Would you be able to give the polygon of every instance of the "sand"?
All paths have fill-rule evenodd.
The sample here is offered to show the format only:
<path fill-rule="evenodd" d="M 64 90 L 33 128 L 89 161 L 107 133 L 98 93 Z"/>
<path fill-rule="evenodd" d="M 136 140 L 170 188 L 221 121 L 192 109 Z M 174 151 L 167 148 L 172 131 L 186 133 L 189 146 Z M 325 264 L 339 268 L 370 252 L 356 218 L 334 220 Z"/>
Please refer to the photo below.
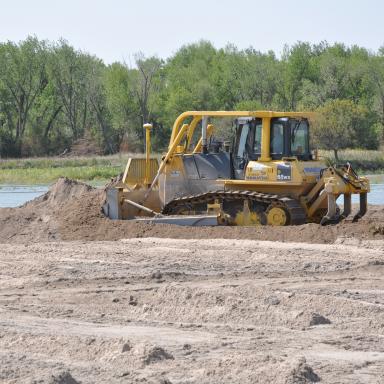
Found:
<path fill-rule="evenodd" d="M 251 227 L 184 227 L 161 224 L 152 224 L 127 221 L 111 221 L 103 215 L 101 208 L 105 198 L 105 190 L 93 188 L 85 184 L 64 178 L 58 180 L 45 195 L 30 202 L 19 208 L 0 209 L 0 243 L 36 242 L 66 240 L 117 240 L 123 238 L 152 237 L 188 239 L 193 238 L 212 239 L 216 238 L 306 242 L 315 243 L 333 243 L 337 238 L 344 237 L 358 239 L 384 239 L 384 206 L 370 206 L 367 214 L 359 223 L 343 222 L 337 225 L 331 225 L 322 227 L 316 224 L 309 224 L 293 227 L 273 227 L 269 226 Z"/>
<path fill-rule="evenodd" d="M 0 382 L 65 384 L 88 383 L 173 383 L 384 383 L 384 262 L 383 207 L 371 207 L 367 216 L 359 224 L 347 223 L 325 227 L 314 225 L 284 228 L 259 227 L 255 228 L 191 228 L 108 221 L 101 213 L 104 191 L 62 178 L 46 195 L 17 209 L 0 209 Z"/>

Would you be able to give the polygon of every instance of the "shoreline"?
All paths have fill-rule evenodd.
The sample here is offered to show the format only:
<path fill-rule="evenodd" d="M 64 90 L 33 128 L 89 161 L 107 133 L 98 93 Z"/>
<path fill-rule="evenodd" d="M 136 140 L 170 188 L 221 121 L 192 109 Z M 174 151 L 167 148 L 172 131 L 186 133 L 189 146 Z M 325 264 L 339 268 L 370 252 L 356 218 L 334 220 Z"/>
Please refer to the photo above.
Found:
<path fill-rule="evenodd" d="M 144 158 L 144 154 L 138 153 L 118 153 L 113 155 L 97 156 L 41 157 L 31 158 L 7 159 L 0 159 L 0 185 L 4 184 L 9 185 L 35 185 L 39 184 L 50 185 L 54 183 L 60 177 L 66 177 L 84 182 L 94 182 L 98 184 L 106 183 L 124 171 L 129 158 Z M 340 158 L 339 163 L 350 162 L 358 174 L 373 179 L 380 178 L 376 183 L 384 182 L 384 154 L 380 151 L 369 151 L 347 150 L 340 153 Z M 335 162 L 327 151 L 320 151 L 320 158 L 325 161 Z M 151 156 L 161 158 L 161 153 L 153 153 Z"/>
<path fill-rule="evenodd" d="M 4 169 L 0 168 L 0 185 L 19 186 L 52 185 L 61 177 L 65 177 L 78 180 L 82 182 L 99 185 L 106 184 L 112 179 L 124 171 L 125 166 L 100 166 L 96 165 L 94 166 L 89 166 L 42 168 L 10 168 Z M 364 176 L 370 179 L 372 184 L 384 184 L 384 169 L 379 170 L 377 173 L 370 171 L 366 173 L 358 169 L 356 171 L 358 175 Z"/>

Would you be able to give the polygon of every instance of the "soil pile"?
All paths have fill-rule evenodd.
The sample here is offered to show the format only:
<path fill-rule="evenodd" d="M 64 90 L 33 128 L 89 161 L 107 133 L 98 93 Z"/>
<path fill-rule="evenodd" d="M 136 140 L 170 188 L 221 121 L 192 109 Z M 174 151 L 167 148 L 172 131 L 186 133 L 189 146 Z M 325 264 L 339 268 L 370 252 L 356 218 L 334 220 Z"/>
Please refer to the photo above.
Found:
<path fill-rule="evenodd" d="M 105 190 L 94 188 L 86 184 L 65 178 L 60 178 L 46 194 L 18 208 L 8 208 L 0 209 L 0 242 L 33 242 L 63 240 L 117 240 L 123 238 L 150 237 L 175 238 L 219 238 L 306 242 L 323 243 L 332 243 L 338 238 L 343 237 L 361 239 L 379 239 L 384 238 L 384 206 L 370 206 L 368 214 L 358 223 L 344 222 L 337 225 L 322 227 L 316 224 L 309 224 L 293 227 L 184 227 L 160 224 L 150 224 L 131 221 L 111 221 L 103 215 L 101 208 L 105 199 Z"/>
<path fill-rule="evenodd" d="M 5 208 L 0 210 L 0 242 L 30 242 L 58 240 L 64 237 L 63 234 L 67 225 L 74 225 L 73 231 L 77 233 L 77 228 L 81 228 L 81 223 L 96 217 L 103 218 L 101 214 L 100 207 L 104 199 L 104 191 L 96 189 L 86 184 L 65 178 L 60 178 L 50 189 L 47 193 L 17 208 Z"/>

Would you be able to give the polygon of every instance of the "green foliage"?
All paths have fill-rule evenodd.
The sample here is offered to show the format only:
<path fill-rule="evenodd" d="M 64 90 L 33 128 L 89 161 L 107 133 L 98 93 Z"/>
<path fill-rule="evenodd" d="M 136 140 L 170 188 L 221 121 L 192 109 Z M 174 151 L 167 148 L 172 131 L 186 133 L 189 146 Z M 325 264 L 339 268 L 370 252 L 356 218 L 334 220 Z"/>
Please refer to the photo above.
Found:
<path fill-rule="evenodd" d="M 216 57 L 216 69 L 214 73 L 215 88 L 216 88 L 215 94 L 217 98 L 217 108 L 222 109 L 232 109 L 238 104 L 251 101 L 264 109 L 264 106 L 271 106 L 275 96 L 279 79 L 279 75 L 277 61 L 273 53 L 263 54 L 251 48 L 244 51 L 238 51 L 236 47 L 229 45 L 224 50 L 220 50 Z"/>
<path fill-rule="evenodd" d="M 142 153 L 144 144 L 142 124 L 150 121 L 153 125 L 153 147 L 157 152 L 167 148 L 171 127 L 177 115 L 187 110 L 256 110 L 318 110 L 330 113 L 328 122 L 321 120 L 324 132 L 319 128 L 314 136 L 320 146 L 338 149 L 353 146 L 361 148 L 376 148 L 384 136 L 384 48 L 375 53 L 357 46 L 348 47 L 342 44 L 329 45 L 325 42 L 314 45 L 304 42 L 285 47 L 282 57 L 278 59 L 273 52 L 262 53 L 251 47 L 241 51 L 232 44 L 218 50 L 209 42 L 203 41 L 183 46 L 173 55 L 164 61 L 156 57 L 146 57 L 141 53 L 135 54 L 133 67 L 122 63 L 105 64 L 98 58 L 77 50 L 63 40 L 53 43 L 30 37 L 17 44 L 10 42 L 0 43 L 0 158 L 8 157 L 56 155 L 68 150 L 77 139 L 90 136 L 106 154 L 115 153 L 122 149 Z M 230 124 L 225 121 L 218 130 L 225 140 L 231 136 Z"/>
<path fill-rule="evenodd" d="M 169 59 L 164 70 L 167 81 L 167 86 L 163 91 L 162 97 L 167 101 L 164 104 L 165 109 L 162 113 L 162 118 L 170 126 L 177 115 L 187 110 L 206 110 L 215 109 L 216 105 L 216 95 L 213 77 L 217 52 L 211 44 L 202 40 L 201 42 L 182 47 L 174 56 Z"/>
<path fill-rule="evenodd" d="M 334 150 L 335 159 L 338 160 L 338 150 L 354 147 L 373 147 L 375 142 L 375 133 L 370 122 L 369 112 L 366 107 L 357 104 L 350 100 L 342 99 L 328 100 L 324 105 L 317 110 L 318 113 L 314 122 L 312 132 L 312 137 L 315 143 L 321 148 Z"/>
<path fill-rule="evenodd" d="M 1 148 L 7 153 L 18 155 L 22 155 L 22 140 L 26 130 L 30 114 L 35 105 L 37 99 L 44 90 L 48 83 L 46 72 L 46 48 L 44 42 L 40 42 L 35 38 L 29 38 L 18 45 L 11 42 L 0 44 L 0 92 L 1 96 L 0 103 L 0 110 L 5 119 L 2 121 Z"/>
<path fill-rule="evenodd" d="M 338 151 L 339 162 L 342 163 L 350 162 L 353 168 L 360 173 L 364 174 L 371 173 L 384 173 L 384 151 L 374 150 L 349 149 L 347 150 L 342 150 Z M 336 160 L 334 157 L 334 152 L 326 150 L 321 150 L 319 154 L 324 158 L 330 159 L 333 164 Z"/>

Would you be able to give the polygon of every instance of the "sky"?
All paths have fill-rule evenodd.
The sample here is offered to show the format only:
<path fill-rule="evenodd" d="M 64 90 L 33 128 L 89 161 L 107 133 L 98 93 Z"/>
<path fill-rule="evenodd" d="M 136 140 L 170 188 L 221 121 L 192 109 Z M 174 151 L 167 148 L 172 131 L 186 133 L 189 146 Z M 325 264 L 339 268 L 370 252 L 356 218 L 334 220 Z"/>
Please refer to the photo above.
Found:
<path fill-rule="evenodd" d="M 0 41 L 20 41 L 31 35 L 53 41 L 63 38 L 76 48 L 100 57 L 108 64 L 117 61 L 130 62 L 135 53 L 142 52 L 147 56 L 155 55 L 164 59 L 175 53 L 182 45 L 198 41 L 202 39 L 211 41 L 215 47 L 220 48 L 231 42 L 241 49 L 251 47 L 264 52 L 272 50 L 279 56 L 285 44 L 291 45 L 298 41 L 305 41 L 316 43 L 326 40 L 330 43 L 341 42 L 350 45 L 356 44 L 374 51 L 384 45 L 384 0 L 378 0 L 247 0 L 194 0 L 190 1 L 176 0 L 103 0 L 0 0 Z"/>

